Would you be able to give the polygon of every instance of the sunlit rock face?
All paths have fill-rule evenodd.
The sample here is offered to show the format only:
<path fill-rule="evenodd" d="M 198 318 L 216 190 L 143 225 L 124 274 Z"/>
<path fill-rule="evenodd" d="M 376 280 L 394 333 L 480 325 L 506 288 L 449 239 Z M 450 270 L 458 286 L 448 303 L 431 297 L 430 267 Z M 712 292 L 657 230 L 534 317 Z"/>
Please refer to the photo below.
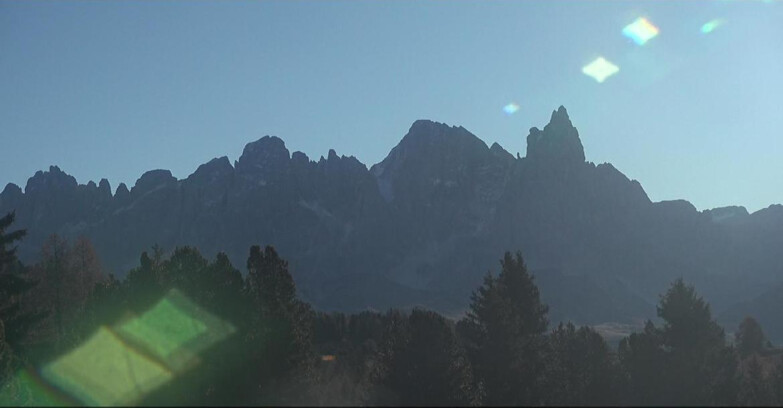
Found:
<path fill-rule="evenodd" d="M 581 323 L 634 320 L 652 315 L 657 298 L 674 278 L 682 276 L 695 283 L 717 311 L 762 292 L 772 282 L 783 282 L 783 271 L 776 256 L 783 245 L 783 207 L 773 207 L 751 214 L 738 207 L 700 212 L 685 200 L 652 203 L 639 183 L 629 179 L 611 164 L 586 163 L 580 135 L 561 106 L 542 130 L 533 127 L 527 137 L 527 155 L 516 158 L 497 143 L 489 147 L 467 129 L 427 120 L 417 120 L 384 160 L 370 168 L 355 158 L 332 151 L 314 161 L 302 152 L 289 152 L 281 138 L 268 135 L 248 144 L 234 165 L 224 156 L 200 165 L 192 175 L 178 181 L 168 170 L 153 170 L 142 175 L 130 189 L 121 183 L 113 196 L 108 181 L 80 185 L 57 167 L 33 175 L 24 191 L 10 184 L 0 194 L 0 214 L 16 209 L 18 228 L 27 228 L 29 233 L 19 246 L 19 254 L 28 264 L 38 258 L 43 241 L 50 233 L 91 238 L 106 266 L 120 277 L 137 264 L 141 253 L 157 243 L 166 251 L 185 244 L 197 247 L 207 256 L 226 251 L 235 266 L 242 270 L 251 244 L 274 245 L 289 264 L 301 296 L 319 309 L 352 311 L 375 308 L 424 306 L 455 316 L 466 309 L 471 294 L 488 270 L 496 270 L 504 252 L 520 250 L 540 283 L 544 300 L 551 304 L 551 322 L 571 319 Z"/>

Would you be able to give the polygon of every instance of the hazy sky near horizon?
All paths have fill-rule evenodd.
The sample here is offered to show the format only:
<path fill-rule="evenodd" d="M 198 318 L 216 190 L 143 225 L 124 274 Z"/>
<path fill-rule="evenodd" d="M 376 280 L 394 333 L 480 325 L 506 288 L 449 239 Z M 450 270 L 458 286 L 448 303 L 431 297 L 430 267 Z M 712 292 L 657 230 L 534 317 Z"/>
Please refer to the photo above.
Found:
<path fill-rule="evenodd" d="M 464 127 L 490 145 L 495 141 L 511 152 L 525 155 L 528 128 L 545 126 L 553 109 L 564 104 L 580 134 L 588 161 L 611 163 L 630 178 L 639 180 L 652 200 L 687 199 L 700 209 L 736 204 L 754 211 L 783 201 L 783 2 L 764 0 L 664 1 L 359 1 L 21 2 L 0 1 L 0 187 L 11 181 L 23 187 L 35 171 L 57 165 L 82 183 L 108 178 L 114 190 L 121 181 L 131 187 L 144 171 L 163 167 L 182 179 L 213 157 L 238 158 L 245 144 L 268 134 L 282 137 L 290 151 L 302 150 L 315 161 L 332 147 L 340 154 L 355 156 L 369 167 L 383 159 L 416 119 L 424 118 Z M 624 26 L 643 16 L 659 28 L 659 35 L 640 46 L 621 34 Z M 601 55 L 621 69 L 601 84 L 581 72 L 582 67 Z M 718 18 L 723 23 L 707 35 L 701 32 L 702 25 Z M 511 116 L 502 108 L 513 101 L 521 108 Z"/>

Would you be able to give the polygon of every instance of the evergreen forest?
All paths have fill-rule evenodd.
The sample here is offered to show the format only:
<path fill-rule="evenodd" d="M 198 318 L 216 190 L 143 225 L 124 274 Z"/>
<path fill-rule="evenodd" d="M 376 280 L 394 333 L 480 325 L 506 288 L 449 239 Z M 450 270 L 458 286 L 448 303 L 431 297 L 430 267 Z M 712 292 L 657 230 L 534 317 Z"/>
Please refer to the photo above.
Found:
<path fill-rule="evenodd" d="M 745 318 L 731 337 L 716 323 L 707 300 L 683 279 L 674 280 L 660 298 L 656 314 L 639 330 L 612 346 L 592 327 L 548 320 L 548 308 L 541 300 L 535 277 L 528 272 L 522 252 L 502 254 L 497 270 L 488 271 L 481 286 L 474 290 L 468 311 L 456 321 L 426 309 L 367 311 L 355 314 L 319 311 L 299 299 L 289 266 L 272 246 L 251 246 L 241 271 L 223 252 L 209 260 L 193 247 L 180 247 L 166 254 L 157 246 L 140 255 L 138 265 L 121 280 L 105 273 L 90 241 L 82 237 L 71 242 L 53 234 L 41 248 L 40 262 L 25 266 L 16 257 L 15 248 L 26 232 L 14 228 L 14 213 L 0 217 L 0 405 L 256 405 L 481 406 L 534 405 L 783 405 L 783 353 L 766 340 L 762 326 L 752 317 Z"/>

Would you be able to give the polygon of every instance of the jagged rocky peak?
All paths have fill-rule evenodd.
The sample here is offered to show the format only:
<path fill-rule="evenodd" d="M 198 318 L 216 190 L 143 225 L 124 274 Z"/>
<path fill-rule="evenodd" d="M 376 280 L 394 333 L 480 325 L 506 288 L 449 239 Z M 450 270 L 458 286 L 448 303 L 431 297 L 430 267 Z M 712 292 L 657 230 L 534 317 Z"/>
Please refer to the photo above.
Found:
<path fill-rule="evenodd" d="M 420 119 L 415 121 L 410 128 L 407 134 L 403 138 L 398 146 L 411 147 L 429 147 L 444 148 L 460 146 L 465 147 L 481 148 L 483 150 L 487 149 L 486 144 L 477 137 L 461 126 L 450 126 L 446 124 L 429 120 Z"/>
<path fill-rule="evenodd" d="M 210 182 L 223 179 L 234 171 L 234 169 L 226 155 L 221 157 L 212 159 L 210 161 L 199 166 L 195 172 L 188 177 L 188 180 L 197 181 Z"/>
<path fill-rule="evenodd" d="M 111 187 L 109 182 L 106 178 L 102 178 L 99 183 L 98 186 L 99 193 L 103 196 L 106 196 L 111 197 L 112 193 L 111 192 Z"/>
<path fill-rule="evenodd" d="M 218 158 L 215 158 L 204 164 L 200 165 L 196 171 L 196 173 L 203 172 L 212 173 L 217 172 L 224 173 L 229 172 L 234 169 L 229 160 L 227 156 L 223 156 Z"/>
<path fill-rule="evenodd" d="M 682 199 L 675 200 L 665 200 L 652 203 L 653 207 L 652 208 L 659 213 L 673 220 L 680 219 L 683 217 L 690 217 L 699 214 L 698 210 L 689 201 Z"/>
<path fill-rule="evenodd" d="M 494 155 L 507 160 L 513 160 L 515 159 L 513 155 L 502 147 L 501 145 L 496 142 L 495 141 L 490 148 L 490 152 L 494 154 Z"/>
<path fill-rule="evenodd" d="M 353 156 L 338 155 L 334 149 L 329 149 L 327 157 L 325 160 L 322 155 L 319 161 L 319 165 L 324 166 L 330 167 L 349 168 L 360 168 L 366 170 L 366 166 Z"/>
<path fill-rule="evenodd" d="M 783 205 L 779 204 L 773 204 L 765 208 L 761 209 L 751 214 L 752 218 L 759 222 L 765 223 L 769 225 L 773 225 L 774 223 L 783 222 Z"/>
<path fill-rule="evenodd" d="M 99 192 L 97 184 L 93 181 L 91 180 L 85 185 L 78 185 L 77 188 L 80 192 L 85 193 L 89 196 L 93 197 L 97 196 Z"/>
<path fill-rule="evenodd" d="M 8 183 L 0 194 L 0 199 L 5 200 L 14 200 L 19 198 L 23 196 L 23 192 L 19 186 L 13 183 Z"/>
<path fill-rule="evenodd" d="M 235 162 L 235 167 L 238 173 L 251 173 L 264 172 L 265 170 L 282 167 L 288 164 L 290 157 L 289 152 L 284 143 L 281 139 L 275 136 L 265 136 L 254 142 L 248 143 L 245 147 L 238 161 Z"/>
<path fill-rule="evenodd" d="M 128 198 L 130 194 L 129 189 L 128 189 L 126 184 L 124 183 L 120 183 L 117 188 L 115 192 L 114 198 L 117 200 L 122 201 Z"/>
<path fill-rule="evenodd" d="M 78 186 L 76 179 L 62 171 L 58 166 L 50 166 L 48 171 L 44 172 L 39 170 L 33 177 L 29 178 L 24 192 L 28 194 L 42 191 L 55 190 L 60 191 L 74 189 Z"/>
<path fill-rule="evenodd" d="M 565 107 L 561 106 L 553 112 L 549 123 L 541 131 L 536 127 L 531 128 L 527 140 L 527 151 L 526 158 L 535 162 L 572 163 L 583 163 L 585 159 L 583 147 L 576 128 L 572 124 Z"/>
<path fill-rule="evenodd" d="M 650 204 L 651 201 L 641 185 L 637 180 L 631 180 L 624 174 L 618 170 L 610 163 L 601 163 L 595 167 L 595 174 L 604 180 L 606 186 L 611 186 L 608 194 L 621 196 L 637 204 Z"/>
<path fill-rule="evenodd" d="M 435 133 L 443 129 L 443 130 L 456 127 L 451 127 L 443 123 L 430 120 L 426 119 L 419 119 L 414 121 L 409 129 L 408 134 L 430 134 Z"/>
<path fill-rule="evenodd" d="M 13 183 L 8 183 L 0 195 L 13 195 L 22 194 L 22 192 L 21 188 L 17 185 Z"/>
<path fill-rule="evenodd" d="M 291 154 L 291 159 L 290 161 L 292 170 L 297 173 L 308 172 L 314 164 L 306 154 L 300 151 L 296 151 Z"/>
<path fill-rule="evenodd" d="M 393 148 L 385 159 L 371 168 L 371 172 L 377 176 L 380 176 L 392 167 L 401 166 L 403 162 L 430 162 L 448 158 L 448 161 L 459 161 L 487 153 L 489 149 L 483 141 L 462 127 L 456 127 L 433 121 L 420 119 L 414 122 L 399 144 Z"/>
<path fill-rule="evenodd" d="M 173 176 L 169 170 L 159 169 L 145 172 L 137 181 L 131 191 L 132 195 L 141 194 L 166 185 L 176 183 L 177 179 Z"/>
<path fill-rule="evenodd" d="M 291 157 L 291 161 L 298 164 L 308 164 L 310 161 L 309 157 L 304 153 L 300 151 L 297 151 L 292 153 Z"/>
<path fill-rule="evenodd" d="M 749 212 L 747 210 L 744 206 L 725 206 L 727 207 L 712 208 L 714 209 L 704 210 L 703 213 L 709 216 L 713 222 L 721 223 L 722 222 L 737 220 L 749 216 Z"/>

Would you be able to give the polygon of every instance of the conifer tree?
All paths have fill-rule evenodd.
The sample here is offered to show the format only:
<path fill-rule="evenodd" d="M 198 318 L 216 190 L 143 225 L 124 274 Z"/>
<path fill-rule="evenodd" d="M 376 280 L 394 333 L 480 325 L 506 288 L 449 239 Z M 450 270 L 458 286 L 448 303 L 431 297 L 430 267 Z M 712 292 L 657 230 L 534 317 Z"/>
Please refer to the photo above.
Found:
<path fill-rule="evenodd" d="M 458 329 L 484 393 L 484 402 L 490 405 L 530 405 L 540 403 L 542 398 L 540 381 L 544 365 L 543 356 L 544 336 L 547 326 L 547 306 L 541 303 L 538 289 L 527 269 L 520 252 L 513 256 L 507 252 L 501 262 L 501 271 L 497 277 L 487 274 L 483 285 L 472 295 L 470 309 L 465 318 L 459 322 Z"/>
<path fill-rule="evenodd" d="M 139 266 L 129 271 L 123 284 L 127 290 L 128 302 L 128 307 L 140 311 L 150 306 L 164 295 L 162 264 L 163 264 L 163 250 L 155 244 L 152 248 L 153 252 L 151 257 L 145 250 L 140 257 Z"/>
<path fill-rule="evenodd" d="M 396 319 L 387 332 L 381 354 L 383 371 L 380 382 L 391 391 L 393 400 L 388 402 L 395 405 L 412 406 L 460 406 L 475 405 L 479 403 L 479 396 L 474 383 L 471 368 L 463 349 L 459 345 L 451 328 L 443 317 L 434 312 L 414 309 L 409 316 Z"/>
<path fill-rule="evenodd" d="M 661 405 L 665 399 L 665 389 L 663 373 L 666 369 L 665 362 L 666 354 L 661 331 L 648 319 L 642 332 L 632 334 L 621 341 L 618 348 L 618 352 L 627 380 L 625 392 L 620 397 L 625 399 L 625 404 Z"/>
<path fill-rule="evenodd" d="M 14 373 L 18 365 L 18 360 L 13 348 L 26 330 L 24 316 L 19 315 L 19 297 L 33 286 L 30 282 L 18 274 L 18 262 L 15 255 L 15 247 L 10 247 L 14 242 L 22 239 L 26 232 L 22 230 L 6 232 L 13 222 L 15 217 L 14 213 L 10 213 L 0 219 L 0 390 Z M 9 339 L 6 321 L 11 330 Z"/>
<path fill-rule="evenodd" d="M 14 223 L 15 217 L 15 213 L 11 212 L 0 218 L 0 273 L 5 272 L 5 268 L 10 267 L 16 260 L 16 247 L 11 245 L 20 240 L 26 235 L 26 230 L 19 230 L 8 232 L 5 231 Z"/>
<path fill-rule="evenodd" d="M 617 391 L 614 386 L 617 380 L 609 349 L 606 343 L 599 333 L 588 327 L 577 328 L 570 322 L 565 325 L 561 323 L 548 337 L 548 348 L 545 375 L 545 399 L 548 405 L 604 405 L 614 403 Z"/>
<path fill-rule="evenodd" d="M 644 332 L 632 336 L 621 344 L 620 354 L 630 378 L 632 404 L 664 404 L 668 405 L 719 404 L 731 404 L 735 402 L 737 390 L 736 353 L 732 348 L 726 346 L 724 331 L 712 318 L 709 305 L 697 295 L 693 286 L 687 286 L 681 278 L 673 282 L 670 288 L 661 298 L 658 308 L 658 316 L 664 320 L 663 328 L 657 329 L 649 321 Z"/>
<path fill-rule="evenodd" d="M 206 293 L 201 298 L 201 304 L 222 317 L 239 324 L 238 320 L 245 309 L 242 295 L 243 285 L 243 279 L 241 274 L 230 262 L 228 257 L 225 253 L 221 252 L 216 255 L 216 259 L 204 269 L 201 281 Z"/>
<path fill-rule="evenodd" d="M 283 387 L 281 381 L 290 379 L 290 374 L 294 372 L 301 381 L 309 380 L 314 358 L 311 351 L 313 312 L 309 305 L 297 299 L 294 281 L 288 270 L 288 262 L 280 258 L 273 246 L 266 246 L 263 253 L 259 246 L 252 246 L 247 263 L 248 272 L 245 285 L 252 307 L 251 320 L 247 335 L 250 359 L 257 362 L 254 376 L 260 383 L 262 403 L 287 403 L 296 397 L 291 387 Z M 272 379 L 276 380 L 274 385 L 267 383 Z"/>
<path fill-rule="evenodd" d="M 15 213 L 11 212 L 0 218 L 0 321 L 3 327 L 3 340 L 6 344 L 6 352 L 10 353 L 21 346 L 21 342 L 32 327 L 44 317 L 44 313 L 28 310 L 24 310 L 21 306 L 22 298 L 38 283 L 27 272 L 26 268 L 20 263 L 16 256 L 16 248 L 13 244 L 22 239 L 26 234 L 25 230 L 7 231 L 15 220 Z"/>

